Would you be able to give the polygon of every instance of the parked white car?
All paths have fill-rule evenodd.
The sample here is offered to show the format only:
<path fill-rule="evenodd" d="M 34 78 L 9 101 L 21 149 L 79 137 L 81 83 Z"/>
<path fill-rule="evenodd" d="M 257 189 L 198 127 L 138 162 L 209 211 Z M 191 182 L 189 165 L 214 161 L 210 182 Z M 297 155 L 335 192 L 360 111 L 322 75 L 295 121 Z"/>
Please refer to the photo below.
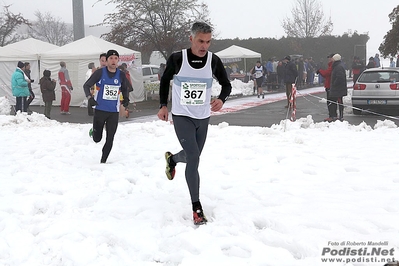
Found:
<path fill-rule="evenodd" d="M 372 68 L 364 71 L 359 77 L 356 83 L 353 87 L 352 101 L 353 111 L 354 114 L 361 114 L 362 110 L 385 110 L 389 109 L 396 112 L 399 111 L 399 68 Z"/>
<path fill-rule="evenodd" d="M 159 81 L 159 79 L 158 74 L 160 69 L 159 66 L 155 65 L 142 65 L 143 82 L 146 83 L 150 82 Z"/>

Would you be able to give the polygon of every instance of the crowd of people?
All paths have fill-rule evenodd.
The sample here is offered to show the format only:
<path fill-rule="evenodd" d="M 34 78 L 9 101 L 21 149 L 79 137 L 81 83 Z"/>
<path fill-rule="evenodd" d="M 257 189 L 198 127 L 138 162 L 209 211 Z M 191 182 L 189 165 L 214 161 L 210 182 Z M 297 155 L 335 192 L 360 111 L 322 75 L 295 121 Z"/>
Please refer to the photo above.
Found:
<path fill-rule="evenodd" d="M 315 86 L 320 86 L 324 84 L 327 95 L 327 104 L 329 116 L 324 121 L 343 120 L 343 101 L 342 97 L 347 95 L 347 85 L 346 74 L 347 66 L 339 54 L 331 54 L 327 56 L 328 63 L 326 67 L 322 59 L 317 64 L 312 57 L 305 58 L 299 55 L 292 56 L 288 55 L 277 61 L 275 56 L 262 64 L 259 60 L 250 70 L 248 74 L 254 83 L 253 94 L 260 98 L 264 98 L 264 87 L 269 91 L 277 91 L 285 88 L 287 103 L 284 108 L 291 108 L 290 101 L 294 83 L 297 90 Z M 352 67 L 354 83 L 365 67 L 360 62 L 359 58 L 355 56 Z M 368 67 L 378 67 L 379 61 L 378 54 L 373 60 L 373 64 Z M 231 66 L 225 66 L 227 74 L 231 73 Z"/>

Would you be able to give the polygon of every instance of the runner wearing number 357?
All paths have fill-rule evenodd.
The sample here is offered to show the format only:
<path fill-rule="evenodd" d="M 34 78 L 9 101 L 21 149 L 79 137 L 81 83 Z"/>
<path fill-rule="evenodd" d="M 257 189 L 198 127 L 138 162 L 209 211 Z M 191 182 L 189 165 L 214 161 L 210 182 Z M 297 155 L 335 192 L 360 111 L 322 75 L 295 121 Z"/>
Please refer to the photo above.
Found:
<path fill-rule="evenodd" d="M 160 86 L 160 109 L 157 116 L 162 120 L 168 121 L 168 114 L 167 101 L 169 93 L 169 81 L 173 79 L 172 91 L 172 116 L 174 128 L 178 139 L 183 149 L 174 155 L 169 152 L 165 152 L 166 166 L 166 174 L 169 180 L 173 180 L 175 173 L 175 167 L 177 163 L 186 163 L 185 175 L 191 198 L 193 214 L 194 224 L 198 225 L 206 223 L 207 220 L 203 212 L 199 197 L 200 176 L 198 170 L 200 156 L 206 140 L 209 121 L 211 111 L 219 111 L 229 96 L 231 91 L 231 85 L 222 62 L 219 57 L 208 51 L 212 37 L 212 27 L 204 22 L 196 22 L 192 25 L 190 38 L 191 48 L 174 53 L 168 58 L 165 71 L 161 79 Z M 219 96 L 215 99 L 211 99 L 213 76 L 217 79 L 222 88 Z"/>

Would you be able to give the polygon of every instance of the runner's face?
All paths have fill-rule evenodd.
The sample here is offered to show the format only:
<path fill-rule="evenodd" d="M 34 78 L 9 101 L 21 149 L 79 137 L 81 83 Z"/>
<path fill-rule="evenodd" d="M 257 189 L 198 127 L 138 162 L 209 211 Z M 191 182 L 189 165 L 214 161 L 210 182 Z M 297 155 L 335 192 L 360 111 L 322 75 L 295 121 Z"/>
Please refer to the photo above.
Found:
<path fill-rule="evenodd" d="M 116 69 L 118 65 L 119 57 L 115 55 L 112 55 L 108 57 L 107 62 L 107 66 L 109 70 L 114 70 Z"/>
<path fill-rule="evenodd" d="M 108 66 L 107 65 L 107 61 L 105 56 L 102 56 L 100 59 L 100 67 Z"/>
<path fill-rule="evenodd" d="M 199 57 L 203 57 L 207 54 L 209 47 L 211 43 L 212 35 L 212 33 L 198 33 L 194 36 L 196 37 L 190 36 L 191 48 L 193 54 Z"/>

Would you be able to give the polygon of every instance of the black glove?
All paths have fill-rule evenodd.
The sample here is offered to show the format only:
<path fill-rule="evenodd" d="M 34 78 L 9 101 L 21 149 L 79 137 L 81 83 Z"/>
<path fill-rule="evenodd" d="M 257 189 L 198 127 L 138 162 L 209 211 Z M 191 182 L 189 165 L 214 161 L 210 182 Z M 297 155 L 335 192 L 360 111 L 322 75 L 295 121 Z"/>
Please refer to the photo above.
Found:
<path fill-rule="evenodd" d="M 73 89 L 72 85 L 70 88 L 71 92 Z"/>
<path fill-rule="evenodd" d="M 330 89 L 329 88 L 325 88 L 325 90 L 328 94 L 330 91 Z"/>
<path fill-rule="evenodd" d="M 98 105 L 97 101 L 92 97 L 91 96 L 88 100 L 89 107 L 90 106 L 94 106 Z"/>
<path fill-rule="evenodd" d="M 125 108 L 127 108 L 129 103 L 129 99 L 123 99 L 122 104 Z"/>

